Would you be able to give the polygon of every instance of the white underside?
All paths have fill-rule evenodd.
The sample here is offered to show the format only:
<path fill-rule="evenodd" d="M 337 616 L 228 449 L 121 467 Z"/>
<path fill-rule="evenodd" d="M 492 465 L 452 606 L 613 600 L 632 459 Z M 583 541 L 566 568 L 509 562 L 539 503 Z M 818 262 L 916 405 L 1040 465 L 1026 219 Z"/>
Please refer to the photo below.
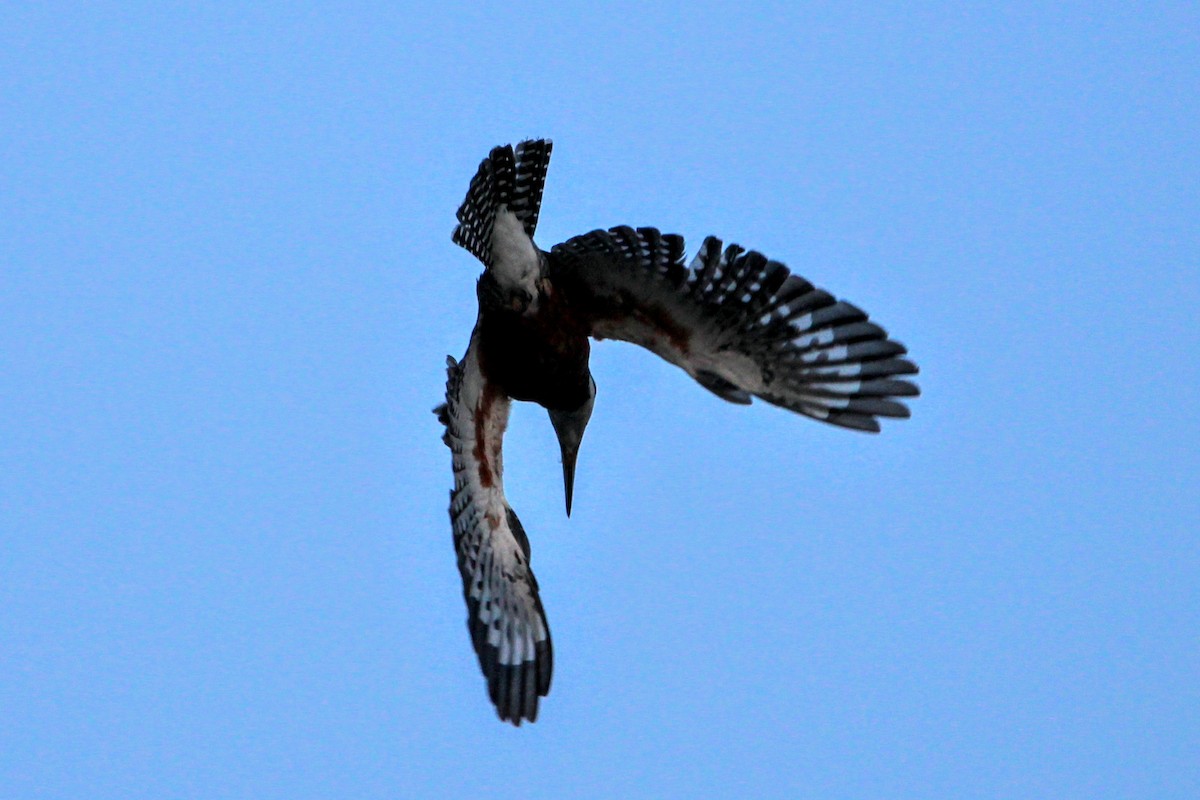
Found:
<path fill-rule="evenodd" d="M 492 273 L 502 288 L 509 292 L 524 291 L 533 297 L 537 296 L 537 281 L 540 276 L 540 264 L 537 249 L 516 215 L 505 206 L 501 206 L 496 214 L 491 236 Z"/>

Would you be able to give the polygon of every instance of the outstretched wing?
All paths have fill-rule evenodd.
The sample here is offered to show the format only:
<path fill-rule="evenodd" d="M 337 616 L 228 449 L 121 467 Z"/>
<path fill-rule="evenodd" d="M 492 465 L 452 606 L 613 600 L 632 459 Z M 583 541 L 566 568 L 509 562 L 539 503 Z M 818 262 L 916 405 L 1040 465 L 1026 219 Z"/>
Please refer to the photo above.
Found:
<path fill-rule="evenodd" d="M 754 397 L 835 425 L 877 433 L 879 417 L 909 417 L 908 408 L 895 398 L 918 395 L 917 386 L 899 376 L 915 374 L 918 367 L 902 357 L 907 351 L 858 308 L 827 293 L 760 254 L 708 237 L 690 266 L 685 266 L 683 238 L 651 228 L 620 227 L 575 237 L 552 249 L 553 282 L 589 321 L 592 336 L 636 342 L 682 368 L 706 388 L 730 402 L 748 404 Z"/>
<path fill-rule="evenodd" d="M 534 576 L 529 565 L 530 544 L 516 514 L 507 503 L 503 494 L 501 444 L 511 401 L 487 382 L 479 368 L 477 344 L 474 335 L 462 364 L 449 359 L 446 404 L 436 409 L 446 429 L 444 440 L 452 452 L 454 488 L 450 496 L 450 516 L 468 614 L 468 629 L 499 718 L 519 725 L 522 720 L 536 720 L 539 697 L 548 694 L 552 669 L 551 639 Z"/>

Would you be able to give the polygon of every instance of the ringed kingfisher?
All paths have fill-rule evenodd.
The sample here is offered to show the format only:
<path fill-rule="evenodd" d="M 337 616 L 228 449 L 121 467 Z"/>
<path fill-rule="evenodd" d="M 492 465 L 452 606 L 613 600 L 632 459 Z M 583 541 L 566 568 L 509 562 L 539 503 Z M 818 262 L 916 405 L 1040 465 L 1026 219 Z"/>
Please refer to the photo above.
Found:
<path fill-rule="evenodd" d="M 570 515 L 577 454 L 596 399 L 596 386 L 589 369 L 589 339 L 615 339 L 639 344 L 684 370 L 703 387 L 731 403 L 750 404 L 753 397 L 823 422 L 860 431 L 879 432 L 878 417 L 907 418 L 910 410 L 897 398 L 916 396 L 919 388 L 905 377 L 918 372 L 901 345 L 856 306 L 836 298 L 759 253 L 709 236 L 687 266 L 683 237 L 647 227 L 594 230 L 542 251 L 533 241 L 552 147 L 547 139 L 495 147 L 481 163 L 458 213 L 452 240 L 479 259 L 485 268 L 477 283 L 478 317 L 463 359 L 448 358 L 446 402 L 435 410 L 445 428 L 443 440 L 452 452 L 454 487 L 450 496 L 450 519 L 467 608 L 469 633 L 499 718 L 515 725 L 537 719 L 539 698 L 549 693 L 552 668 L 551 637 L 530 562 L 530 541 L 503 492 L 501 447 L 512 400 L 536 402 L 546 409 L 561 448 L 566 510 Z"/>

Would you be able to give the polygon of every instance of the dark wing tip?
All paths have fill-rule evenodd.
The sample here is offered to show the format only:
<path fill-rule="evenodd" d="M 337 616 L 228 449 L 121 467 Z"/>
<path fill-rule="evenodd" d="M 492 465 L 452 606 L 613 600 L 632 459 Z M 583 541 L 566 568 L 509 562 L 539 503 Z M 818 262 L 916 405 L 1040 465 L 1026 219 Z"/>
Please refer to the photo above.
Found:
<path fill-rule="evenodd" d="M 517 664 L 502 664 L 500 648 L 489 643 L 487 626 L 477 615 L 477 608 L 472 608 L 468 621 L 468 627 L 486 683 L 488 695 L 500 720 L 519 726 L 524 721 L 535 722 L 538 716 L 540 698 L 548 695 L 552 676 L 552 646 L 549 638 L 535 644 L 533 658 L 524 660 Z"/>

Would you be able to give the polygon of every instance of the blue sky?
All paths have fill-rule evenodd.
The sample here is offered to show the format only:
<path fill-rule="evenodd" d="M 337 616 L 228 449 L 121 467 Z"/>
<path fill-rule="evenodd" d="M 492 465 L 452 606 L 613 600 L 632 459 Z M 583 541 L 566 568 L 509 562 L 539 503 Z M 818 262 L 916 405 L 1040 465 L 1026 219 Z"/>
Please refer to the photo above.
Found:
<path fill-rule="evenodd" d="M 1200 14 L 1194 4 L 571 4 L 286 4 L 50 3 L 0 11 L 0 796 L 16 798 L 767 797 L 808 798 L 1191 798 L 1200 794 L 1200 544 L 1199 146 Z M 597 227 L 651 224 L 698 242 L 710 233 L 760 250 L 869 312 L 909 347 L 923 371 L 913 417 L 870 437 L 828 428 L 768 406 L 727 406 L 648 353 L 614 342 L 593 348 L 598 404 L 580 456 L 573 518 L 563 518 L 557 444 L 541 409 L 518 407 L 506 441 L 507 493 L 528 529 L 557 652 L 554 685 L 537 724 L 516 730 L 495 720 L 469 646 L 446 512 L 451 469 L 435 418 L 447 354 L 462 355 L 474 319 L 476 262 L 449 242 L 454 211 L 488 148 L 530 135 L 556 140 L 538 239 L 542 247 Z"/>

